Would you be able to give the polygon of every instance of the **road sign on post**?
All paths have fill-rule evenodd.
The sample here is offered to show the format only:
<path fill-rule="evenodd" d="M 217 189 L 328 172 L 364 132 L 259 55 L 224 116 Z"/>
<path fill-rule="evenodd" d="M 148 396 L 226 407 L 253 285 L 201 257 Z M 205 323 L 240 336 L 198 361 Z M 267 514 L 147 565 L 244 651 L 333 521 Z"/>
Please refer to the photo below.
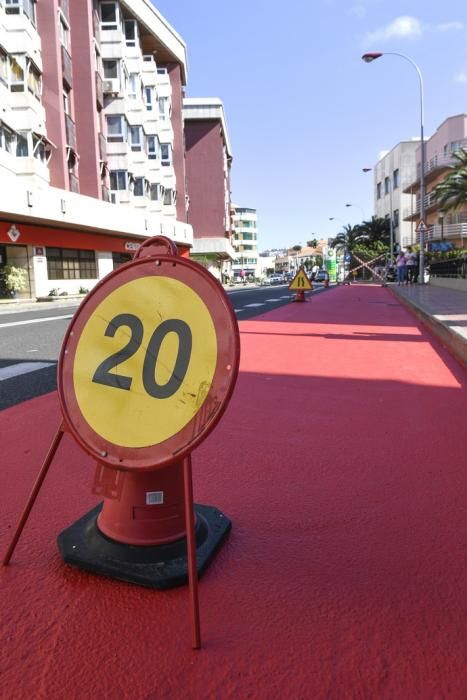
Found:
<path fill-rule="evenodd" d="M 199 614 L 197 607 L 197 573 L 202 573 L 232 526 L 228 518 L 212 506 L 193 505 L 191 479 L 191 451 L 211 432 L 223 414 L 234 388 L 239 366 L 239 333 L 235 314 L 221 285 L 200 265 L 177 255 L 175 243 L 161 235 L 143 242 L 132 261 L 118 268 L 97 284 L 75 313 L 64 339 L 58 364 L 58 393 L 64 421 L 48 453 L 3 563 L 7 565 L 64 432 L 69 431 L 81 447 L 97 461 L 94 491 L 105 500 L 58 536 L 58 544 L 65 562 L 93 572 L 155 588 L 166 588 L 184 583 L 189 575 L 194 625 L 194 647 L 200 647 Z"/>
<path fill-rule="evenodd" d="M 417 233 L 424 233 L 429 230 L 425 223 L 424 219 L 420 219 L 419 223 L 418 224 L 415 229 Z"/>
<path fill-rule="evenodd" d="M 296 296 L 294 301 L 304 302 L 305 300 L 304 291 L 313 289 L 311 282 L 308 277 L 303 267 L 301 267 L 297 272 L 293 279 L 290 283 L 288 288 L 291 290 L 296 291 Z"/>

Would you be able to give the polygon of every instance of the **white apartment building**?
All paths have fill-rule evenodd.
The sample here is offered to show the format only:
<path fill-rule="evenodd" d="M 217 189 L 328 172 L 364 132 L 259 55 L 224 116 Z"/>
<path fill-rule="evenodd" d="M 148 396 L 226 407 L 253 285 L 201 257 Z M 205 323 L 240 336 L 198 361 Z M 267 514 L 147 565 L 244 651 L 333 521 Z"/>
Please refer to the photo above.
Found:
<path fill-rule="evenodd" d="M 234 257 L 232 265 L 232 272 L 234 279 L 251 278 L 258 276 L 257 221 L 257 214 L 256 209 L 245 208 L 234 205 L 233 222 L 233 231 L 232 242 L 234 250 Z"/>
<path fill-rule="evenodd" d="M 389 218 L 392 214 L 394 238 L 394 242 L 404 248 L 416 242 L 415 222 L 405 221 L 402 213 L 409 210 L 415 211 L 415 192 L 404 192 L 404 183 L 414 179 L 416 171 L 416 151 L 419 145 L 419 139 L 411 139 L 413 140 L 400 142 L 381 158 L 374 167 L 374 213 L 377 218 Z"/>

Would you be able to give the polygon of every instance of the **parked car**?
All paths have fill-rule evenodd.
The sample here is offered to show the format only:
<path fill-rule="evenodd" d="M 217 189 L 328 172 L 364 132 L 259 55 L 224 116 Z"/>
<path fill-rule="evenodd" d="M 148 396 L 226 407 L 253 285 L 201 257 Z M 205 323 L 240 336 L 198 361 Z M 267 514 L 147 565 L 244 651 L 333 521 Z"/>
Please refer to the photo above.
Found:
<path fill-rule="evenodd" d="M 313 280 L 317 282 L 324 282 L 327 278 L 327 274 L 328 274 L 326 270 L 321 269 L 317 271 L 316 270 L 315 276 L 314 274 Z"/>
<path fill-rule="evenodd" d="M 269 277 L 265 277 L 261 279 L 260 284 L 262 286 L 267 286 L 271 285 L 271 278 Z"/>
<path fill-rule="evenodd" d="M 282 275 L 278 274 L 275 274 L 270 277 L 270 281 L 271 285 L 277 285 L 284 284 L 284 279 Z"/>

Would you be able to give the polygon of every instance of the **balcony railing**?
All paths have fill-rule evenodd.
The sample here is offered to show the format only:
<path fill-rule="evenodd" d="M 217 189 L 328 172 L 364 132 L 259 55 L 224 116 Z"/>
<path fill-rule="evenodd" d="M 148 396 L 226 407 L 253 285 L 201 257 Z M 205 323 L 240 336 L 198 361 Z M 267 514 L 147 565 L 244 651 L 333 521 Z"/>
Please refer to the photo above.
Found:
<path fill-rule="evenodd" d="M 427 231 L 425 233 L 425 242 L 457 239 L 467 239 L 467 223 L 453 223 L 449 224 L 443 223 L 445 224 L 437 224 L 429 226 Z M 420 237 L 418 233 L 416 235 L 416 242 L 419 243 Z"/>
<path fill-rule="evenodd" d="M 67 145 L 75 151 L 76 151 L 76 133 L 75 124 L 69 115 L 65 114 L 65 119 L 66 135 Z"/>
<path fill-rule="evenodd" d="M 72 60 L 70 55 L 62 44 L 61 49 L 62 71 L 64 80 L 71 89 L 72 86 Z"/>
<path fill-rule="evenodd" d="M 458 142 L 459 147 L 449 153 L 437 154 L 425 162 L 424 172 L 426 177 L 439 171 L 455 165 L 459 162 L 454 157 L 455 153 L 462 149 L 467 149 L 467 138 Z M 404 178 L 402 185 L 403 190 L 407 192 L 413 184 L 419 183 L 421 172 L 421 163 L 419 162 L 416 167 L 416 175 L 414 172 L 412 178 L 408 177 Z"/>

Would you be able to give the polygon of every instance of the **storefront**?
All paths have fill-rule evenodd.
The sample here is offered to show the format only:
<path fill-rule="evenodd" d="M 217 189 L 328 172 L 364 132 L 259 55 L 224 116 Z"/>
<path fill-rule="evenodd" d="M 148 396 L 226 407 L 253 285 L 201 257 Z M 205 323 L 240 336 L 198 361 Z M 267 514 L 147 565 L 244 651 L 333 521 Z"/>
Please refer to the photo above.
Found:
<path fill-rule="evenodd" d="M 12 269 L 23 271 L 24 286 L 15 296 L 26 298 L 67 295 L 87 292 L 101 279 L 118 266 L 130 260 L 144 238 L 118 235 L 105 234 L 5 221 L 0 221 L 0 272 Z M 11 296 L 4 285 L 0 289 L 0 295 Z M 182 255 L 187 256 L 189 252 L 188 246 L 178 250 Z"/>

